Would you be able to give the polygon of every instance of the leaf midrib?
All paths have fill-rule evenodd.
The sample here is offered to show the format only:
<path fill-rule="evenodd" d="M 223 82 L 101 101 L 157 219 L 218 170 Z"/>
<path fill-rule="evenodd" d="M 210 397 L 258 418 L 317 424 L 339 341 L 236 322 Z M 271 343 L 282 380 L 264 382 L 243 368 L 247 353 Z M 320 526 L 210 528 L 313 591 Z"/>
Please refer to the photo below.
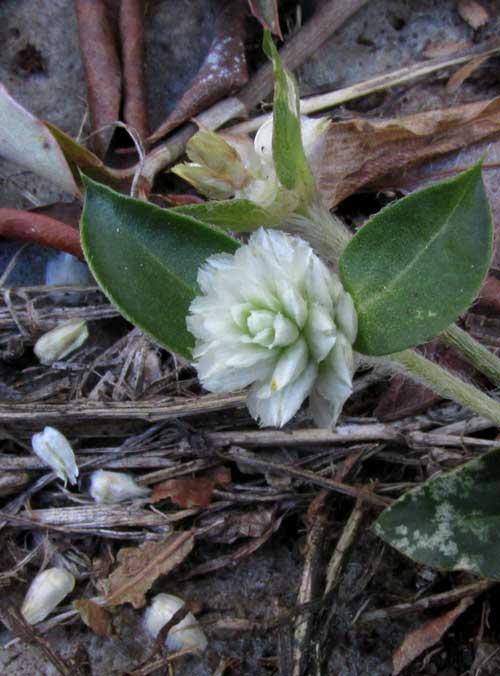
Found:
<path fill-rule="evenodd" d="M 392 291 L 392 289 L 398 285 L 402 277 L 406 275 L 420 260 L 425 253 L 432 245 L 443 233 L 448 226 L 450 221 L 453 217 L 457 210 L 461 205 L 466 193 L 469 188 L 469 181 L 467 181 L 463 191 L 449 215 L 444 222 L 442 227 L 437 231 L 435 235 L 426 242 L 418 254 L 413 258 L 411 262 L 407 265 L 382 289 L 377 293 L 370 296 L 365 302 L 359 301 L 360 314 L 373 306 Z"/>

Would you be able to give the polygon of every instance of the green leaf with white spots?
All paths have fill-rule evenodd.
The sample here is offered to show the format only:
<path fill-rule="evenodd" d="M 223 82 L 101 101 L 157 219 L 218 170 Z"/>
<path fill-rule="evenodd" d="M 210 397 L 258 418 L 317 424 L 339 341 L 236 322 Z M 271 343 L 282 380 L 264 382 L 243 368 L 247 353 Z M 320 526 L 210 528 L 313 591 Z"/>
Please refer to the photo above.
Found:
<path fill-rule="evenodd" d="M 240 244 L 226 235 L 194 219 L 145 202 L 127 197 L 86 177 L 83 181 L 86 189 L 84 209 L 81 222 L 82 247 L 91 270 L 103 291 L 126 318 L 153 338 L 159 344 L 189 359 L 194 338 L 185 325 L 190 303 L 199 293 L 197 281 L 198 269 L 211 255 L 222 252 L 234 253 Z"/>
<path fill-rule="evenodd" d="M 304 200 L 310 199 L 315 191 L 315 181 L 305 154 L 302 141 L 300 117 L 300 104 L 296 82 L 291 74 L 284 69 L 276 47 L 270 33 L 267 29 L 264 33 L 263 48 L 266 55 L 273 63 L 275 83 L 273 114 L 273 157 L 278 177 L 282 185 L 289 190 L 296 190 Z"/>
<path fill-rule="evenodd" d="M 406 493 L 380 515 L 373 528 L 377 535 L 404 554 L 422 564 L 446 570 L 463 570 L 489 578 L 500 580 L 500 539 L 498 535 L 500 526 L 500 449 L 496 449 L 451 471 L 432 478 L 417 488 Z"/>
<path fill-rule="evenodd" d="M 476 166 L 452 179 L 418 191 L 390 205 L 374 216 L 351 240 L 340 259 L 340 273 L 345 288 L 352 295 L 358 313 L 359 329 L 355 349 L 363 354 L 382 355 L 398 352 L 425 342 L 442 332 L 468 308 L 479 292 L 491 262 L 493 237 L 491 214 L 482 178 L 481 165 Z"/>

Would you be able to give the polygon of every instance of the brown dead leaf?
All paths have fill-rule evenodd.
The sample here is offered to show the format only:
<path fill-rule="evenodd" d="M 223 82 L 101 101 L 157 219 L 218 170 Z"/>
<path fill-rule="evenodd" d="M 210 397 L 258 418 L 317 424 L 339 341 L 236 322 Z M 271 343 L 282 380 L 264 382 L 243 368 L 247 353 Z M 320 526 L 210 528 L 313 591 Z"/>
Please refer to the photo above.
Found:
<path fill-rule="evenodd" d="M 153 142 L 158 140 L 220 99 L 236 92 L 248 81 L 248 75 L 244 43 L 244 23 L 245 13 L 243 3 L 236 3 L 231 0 L 218 0 L 219 12 L 216 19 L 214 29 L 214 38 L 205 59 L 192 84 L 182 97 L 171 114 L 147 140 Z"/>
<path fill-rule="evenodd" d="M 500 316 L 500 280 L 495 277 L 490 275 L 483 286 L 478 297 L 475 302 L 474 311 L 478 310 L 483 313 L 495 317 Z"/>
<path fill-rule="evenodd" d="M 194 547 L 194 539 L 191 531 L 173 533 L 160 542 L 146 542 L 140 546 L 123 548 L 119 551 L 117 558 L 119 565 L 107 579 L 98 583 L 99 590 L 105 597 L 106 606 L 114 606 L 129 602 L 136 608 L 142 607 L 145 602 L 145 594 L 159 577 L 167 574 L 184 561 Z"/>
<path fill-rule="evenodd" d="M 326 204 L 331 208 L 364 186 L 383 183 L 382 178 L 394 173 L 401 177 L 405 168 L 470 145 L 500 132 L 500 96 L 495 99 L 381 121 L 371 121 L 361 118 L 332 124 L 327 135 L 325 150 L 318 177 L 320 191 Z"/>
<path fill-rule="evenodd" d="M 218 485 L 225 485 L 231 482 L 231 473 L 228 468 L 222 467 L 203 476 L 188 478 L 184 477 L 168 480 L 155 485 L 153 492 L 148 501 L 154 504 L 164 499 L 169 498 L 180 507 L 187 508 L 199 507 L 204 508 L 210 504 L 214 488 Z"/>
<path fill-rule="evenodd" d="M 458 0 L 457 9 L 460 16 L 470 27 L 476 30 L 486 24 L 489 19 L 489 12 L 476 0 Z"/>
<path fill-rule="evenodd" d="M 82 598 L 73 602 L 73 606 L 78 610 L 83 621 L 96 635 L 103 636 L 110 636 L 114 633 L 110 613 L 101 606 L 89 599 Z"/>
<path fill-rule="evenodd" d="M 453 624 L 460 615 L 473 603 L 474 598 L 464 598 L 451 610 L 421 625 L 407 634 L 403 642 L 394 653 L 393 658 L 393 675 L 396 676 L 407 666 L 427 649 L 436 644 L 443 636 Z"/>
<path fill-rule="evenodd" d="M 275 510 L 268 508 L 263 508 L 253 511 L 233 511 L 222 514 L 214 514 L 202 520 L 200 524 L 201 528 L 206 531 L 205 538 L 213 542 L 231 544 L 238 539 L 247 537 L 252 538 L 257 538 L 263 535 L 273 522 L 275 518 Z"/>

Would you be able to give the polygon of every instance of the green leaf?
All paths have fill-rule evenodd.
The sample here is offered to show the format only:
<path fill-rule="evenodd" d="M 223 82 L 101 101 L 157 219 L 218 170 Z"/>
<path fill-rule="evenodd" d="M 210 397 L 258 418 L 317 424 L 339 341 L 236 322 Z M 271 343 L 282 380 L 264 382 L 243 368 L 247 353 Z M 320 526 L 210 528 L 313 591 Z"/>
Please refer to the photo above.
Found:
<path fill-rule="evenodd" d="M 284 69 L 277 50 L 270 33 L 266 30 L 264 34 L 263 48 L 266 55 L 273 63 L 275 86 L 273 114 L 273 157 L 278 177 L 282 185 L 289 190 L 297 190 L 305 200 L 311 198 L 315 190 L 315 182 L 305 154 L 302 141 L 300 117 L 300 104 L 297 87 L 294 79 L 290 73 Z"/>
<path fill-rule="evenodd" d="M 106 166 L 96 155 L 73 139 L 73 138 L 49 122 L 44 123 L 58 144 L 77 182 L 80 182 L 80 170 L 93 179 L 99 181 L 116 188 L 127 183 L 127 179 L 121 176 L 119 171 Z M 128 178 L 128 183 L 130 183 L 130 178 Z"/>
<path fill-rule="evenodd" d="M 189 358 L 194 339 L 185 326 L 190 302 L 199 292 L 196 279 L 198 270 L 208 257 L 219 252 L 233 253 L 240 245 L 235 240 L 191 218 L 162 209 L 152 204 L 126 197 L 84 176 L 86 192 L 84 209 L 81 222 L 82 245 L 88 264 L 104 292 L 126 318 L 144 331 L 163 347 Z"/>
<path fill-rule="evenodd" d="M 381 514 L 374 526 L 374 530 L 381 538 L 406 555 L 423 564 L 447 570 L 465 570 L 489 578 L 500 579 L 500 539 L 498 535 L 500 524 L 500 449 L 496 449 L 449 472 L 432 478 L 417 488 L 405 494 Z"/>
<path fill-rule="evenodd" d="M 453 179 L 416 192 L 390 205 L 374 216 L 355 236 L 347 246 L 340 260 L 340 271 L 343 284 L 352 296 L 358 313 L 359 329 L 355 349 L 364 354 L 383 355 L 401 351 L 428 341 L 446 328 L 468 308 L 478 293 L 489 267 L 492 253 L 492 226 L 491 215 L 482 179 L 480 164 Z"/>
<path fill-rule="evenodd" d="M 175 213 L 189 216 L 205 223 L 229 229 L 235 232 L 243 232 L 255 230 L 259 227 L 271 227 L 276 224 L 276 218 L 268 211 L 255 203 L 245 199 L 233 199 L 220 201 L 211 201 L 201 204 L 182 205 L 168 210 Z"/>

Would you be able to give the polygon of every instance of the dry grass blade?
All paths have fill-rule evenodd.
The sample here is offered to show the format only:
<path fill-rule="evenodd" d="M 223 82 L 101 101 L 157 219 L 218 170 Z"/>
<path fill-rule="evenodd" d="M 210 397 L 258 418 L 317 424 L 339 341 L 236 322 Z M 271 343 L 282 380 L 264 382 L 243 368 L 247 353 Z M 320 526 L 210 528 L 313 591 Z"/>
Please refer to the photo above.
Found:
<path fill-rule="evenodd" d="M 145 595 L 157 578 L 168 573 L 180 564 L 189 554 L 195 545 L 192 531 L 186 531 L 172 534 L 160 542 L 146 543 L 138 547 L 128 548 L 122 548 L 119 552 L 117 557 L 119 565 L 107 579 L 98 584 L 107 606 L 112 606 L 130 603 L 136 608 L 142 607 L 145 602 Z"/>

